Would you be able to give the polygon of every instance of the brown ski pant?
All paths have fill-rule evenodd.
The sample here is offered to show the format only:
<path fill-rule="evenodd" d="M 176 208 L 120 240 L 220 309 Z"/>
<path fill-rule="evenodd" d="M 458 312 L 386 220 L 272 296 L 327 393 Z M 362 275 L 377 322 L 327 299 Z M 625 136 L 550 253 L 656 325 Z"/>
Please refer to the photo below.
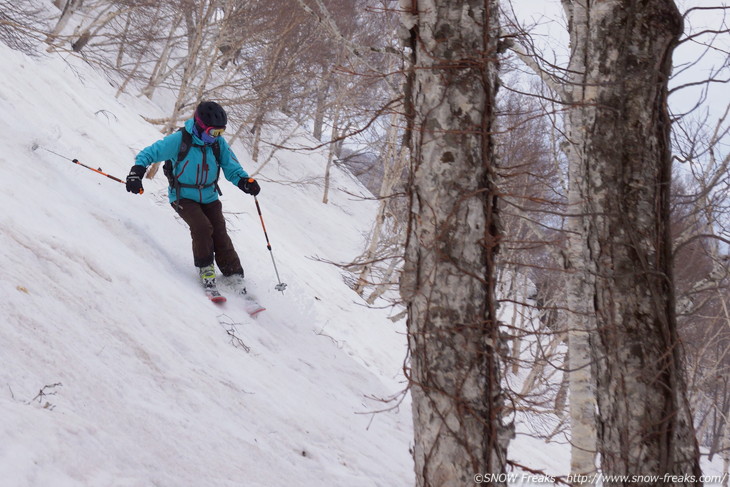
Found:
<path fill-rule="evenodd" d="M 195 267 L 205 267 L 210 265 L 215 261 L 224 276 L 235 274 L 243 274 L 242 266 L 238 255 L 227 232 L 225 221 L 220 200 L 205 204 L 187 199 L 181 199 L 171 205 L 190 228 L 194 261 Z"/>

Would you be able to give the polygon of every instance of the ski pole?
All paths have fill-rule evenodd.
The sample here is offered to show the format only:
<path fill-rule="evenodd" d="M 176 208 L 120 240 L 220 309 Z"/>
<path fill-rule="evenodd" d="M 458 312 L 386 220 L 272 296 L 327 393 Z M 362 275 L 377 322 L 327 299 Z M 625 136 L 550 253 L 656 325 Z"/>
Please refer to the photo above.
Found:
<path fill-rule="evenodd" d="M 125 181 L 114 176 L 108 174 L 102 171 L 101 168 L 96 169 L 80 162 L 78 159 L 74 158 L 72 159 L 51 150 L 41 146 L 34 144 L 32 148 L 34 150 L 40 148 L 46 151 L 54 154 L 64 159 L 69 160 L 74 163 L 95 172 L 99 174 L 107 177 L 115 181 L 125 184 Z M 144 190 L 140 190 L 140 194 L 142 194 Z"/>
<path fill-rule="evenodd" d="M 282 295 L 287 286 L 287 284 L 281 282 L 271 246 L 267 232 L 262 214 L 259 203 L 255 195 L 254 198 L 258 214 L 260 218 L 268 249 L 270 253 L 272 261 L 275 271 L 278 283 L 275 287 L 276 291 L 281 291 Z"/>

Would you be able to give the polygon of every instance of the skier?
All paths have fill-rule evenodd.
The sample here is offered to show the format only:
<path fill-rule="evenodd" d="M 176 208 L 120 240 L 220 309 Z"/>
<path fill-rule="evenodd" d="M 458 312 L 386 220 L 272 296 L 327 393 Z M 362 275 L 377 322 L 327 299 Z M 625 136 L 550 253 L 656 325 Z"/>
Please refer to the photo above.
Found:
<path fill-rule="evenodd" d="M 227 125 L 227 113 L 217 102 L 204 101 L 197 106 L 193 118 L 186 121 L 184 127 L 140 151 L 126 179 L 126 190 L 137 195 L 143 191 L 142 178 L 151 163 L 166 161 L 164 168 L 169 182 L 168 194 L 171 205 L 189 227 L 192 239 L 193 260 L 207 295 L 213 300 L 224 300 L 217 290 L 214 262 L 218 264 L 221 273 L 229 278 L 234 288 L 241 294 L 246 294 L 243 280 L 244 272 L 238 255 L 227 232 L 219 196 L 221 192 L 217 184 L 221 169 L 226 179 L 248 194 L 255 196 L 260 193 L 260 186 L 242 167 L 222 135 Z"/>

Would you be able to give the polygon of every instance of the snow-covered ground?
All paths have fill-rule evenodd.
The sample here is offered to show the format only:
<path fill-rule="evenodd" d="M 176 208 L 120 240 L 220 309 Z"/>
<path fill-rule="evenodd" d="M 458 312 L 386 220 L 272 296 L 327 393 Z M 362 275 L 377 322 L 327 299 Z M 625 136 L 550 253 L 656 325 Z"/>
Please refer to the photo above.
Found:
<path fill-rule="evenodd" d="M 123 179 L 138 150 L 160 138 L 160 133 L 139 116 L 164 116 L 163 111 L 147 100 L 125 95 L 115 100 L 113 87 L 100 75 L 76 59 L 50 55 L 33 60 L 0 44 L 3 72 L 0 76 L 0 106 L 3 112 L 0 207 L 0 315 L 0 486 L 270 486 L 293 482 L 302 486 L 391 486 L 412 484 L 410 409 L 408 403 L 392 410 L 377 399 L 392 397 L 405 387 L 401 371 L 406 349 L 403 327 L 388 320 L 389 310 L 368 309 L 345 284 L 337 267 L 316 260 L 349 261 L 362 249 L 376 203 L 359 200 L 335 189 L 342 187 L 353 193 L 365 191 L 347 174 L 335 170 L 330 205 L 322 204 L 320 186 L 278 184 L 269 180 L 301 180 L 323 176 L 325 160 L 319 155 L 283 154 L 281 164 L 271 163 L 260 177 L 263 190 L 259 198 L 281 277 L 289 285 L 284 295 L 273 289 L 277 281 L 253 199 L 225 181 L 221 185 L 231 234 L 244 262 L 249 288 L 268 309 L 257 321 L 249 318 L 235 299 L 218 308 L 202 295 L 193 266 L 188 229 L 167 204 L 164 176 L 145 182 L 145 195 L 130 195 L 121 184 L 55 155 L 48 149 Z M 247 170 L 254 171 L 243 146 L 234 147 Z"/>
<path fill-rule="evenodd" d="M 346 286 L 340 269 L 323 261 L 350 262 L 362 249 L 377 203 L 351 196 L 366 190 L 348 174 L 334 168 L 330 204 L 323 205 L 321 181 L 326 161 L 321 154 L 283 152 L 261 172 L 262 192 L 259 198 L 281 277 L 288 287 L 284 295 L 273 289 L 277 281 L 253 199 L 223 180 L 221 186 L 230 231 L 244 263 L 249 288 L 269 310 L 254 321 L 235 297 L 220 308 L 203 297 L 192 262 L 188 231 L 167 203 L 165 177 L 145 181 L 145 195 L 129 195 L 123 185 L 70 162 L 69 157 L 123 179 L 138 151 L 162 135 L 140 117 L 161 118 L 166 111 L 146 99 L 128 95 L 114 98 L 115 89 L 104 77 L 76 58 L 51 54 L 32 59 L 1 44 L 0 105 L 3 116 L 0 125 L 0 263 L 0 487 L 122 486 L 263 487 L 293 483 L 303 487 L 396 487 L 412 485 L 410 400 L 387 402 L 405 389 L 402 367 L 406 352 L 404 322 L 392 323 L 387 317 L 401 310 L 370 309 Z M 517 462 L 555 475 L 568 473 L 568 447 L 530 438 L 523 424 L 509 454 Z M 248 171 L 256 170 L 241 143 L 233 146 Z M 527 485 L 518 474 L 513 485 Z"/>

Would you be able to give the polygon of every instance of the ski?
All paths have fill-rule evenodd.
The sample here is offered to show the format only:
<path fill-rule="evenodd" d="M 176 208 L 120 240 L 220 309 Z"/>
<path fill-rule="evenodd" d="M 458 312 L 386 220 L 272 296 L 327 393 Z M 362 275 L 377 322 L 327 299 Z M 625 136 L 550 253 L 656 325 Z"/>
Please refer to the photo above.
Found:
<path fill-rule="evenodd" d="M 244 309 L 252 318 L 256 318 L 260 313 L 266 310 L 266 308 L 260 305 L 254 298 L 247 294 L 241 296 L 244 300 Z"/>
<path fill-rule="evenodd" d="M 206 290 L 205 294 L 211 301 L 217 304 L 221 304 L 226 302 L 227 300 L 225 296 L 221 295 L 219 291 L 218 292 L 216 288 L 211 290 Z"/>
<path fill-rule="evenodd" d="M 205 287 L 205 295 L 213 302 L 218 304 L 226 302 L 226 297 L 221 294 L 217 286 L 213 283 L 208 283 Z"/>
<path fill-rule="evenodd" d="M 240 296 L 243 300 L 243 307 L 247 314 L 253 318 L 255 318 L 262 312 L 266 310 L 266 308 L 259 304 L 254 298 L 247 294 L 241 294 Z M 209 300 L 217 304 L 222 304 L 228 301 L 226 297 L 221 294 L 217 289 L 208 289 L 205 293 Z"/>
<path fill-rule="evenodd" d="M 229 296 L 240 297 L 242 300 L 243 307 L 249 316 L 255 318 L 262 312 L 266 310 L 266 308 L 259 304 L 255 297 L 248 293 L 242 277 L 234 276 L 229 276 L 223 278 L 220 282 L 224 290 L 228 292 Z M 235 300 L 228 302 L 239 302 Z"/>

